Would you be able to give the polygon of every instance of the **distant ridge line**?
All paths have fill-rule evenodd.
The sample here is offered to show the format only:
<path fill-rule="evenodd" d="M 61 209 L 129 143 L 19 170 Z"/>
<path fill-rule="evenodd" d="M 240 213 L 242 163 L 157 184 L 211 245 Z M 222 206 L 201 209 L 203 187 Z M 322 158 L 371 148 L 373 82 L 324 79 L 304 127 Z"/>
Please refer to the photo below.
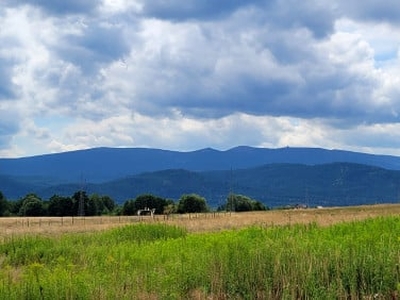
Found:
<path fill-rule="evenodd" d="M 224 150 L 208 147 L 192 150 L 178 150 L 158 148 L 146 147 L 109 147 L 105 146 L 63 151 L 57 152 L 37 154 L 25 156 L 15 157 L 5 158 L 7 157 L 0 158 L 0 160 L 10 160 L 27 159 L 41 157 L 52 156 L 66 154 L 72 154 L 86 152 L 111 151 L 122 151 L 122 152 L 135 150 L 142 151 L 158 151 L 174 153 L 185 153 L 208 152 L 206 151 L 224 153 L 228 152 L 245 150 L 250 151 L 255 150 L 276 151 L 280 151 L 284 150 L 288 151 L 309 150 L 314 150 L 318 151 L 350 153 L 367 155 L 370 156 L 389 157 L 394 158 L 400 158 L 400 156 L 387 154 L 379 154 L 373 153 L 361 152 L 350 150 L 339 149 L 333 148 L 331 149 L 319 147 L 309 147 L 289 146 L 272 148 L 251 146 L 242 145 L 238 145 Z"/>
<path fill-rule="evenodd" d="M 152 172 L 170 169 L 183 169 L 196 172 L 207 171 L 253 168 L 259 166 L 274 163 L 290 163 L 310 165 L 314 165 L 338 162 L 344 162 L 355 163 L 379 167 L 391 170 L 400 170 L 400 157 L 388 155 L 381 155 L 343 150 L 299 147 L 265 148 L 246 146 L 242 145 L 225 150 L 219 150 L 211 148 L 206 148 L 190 151 L 181 151 L 139 147 L 135 148 L 122 148 L 102 147 L 17 158 L 0 158 L 0 175 L 19 177 L 41 177 L 53 182 L 66 183 L 77 182 L 82 174 L 89 182 L 99 183 L 145 172 Z"/>

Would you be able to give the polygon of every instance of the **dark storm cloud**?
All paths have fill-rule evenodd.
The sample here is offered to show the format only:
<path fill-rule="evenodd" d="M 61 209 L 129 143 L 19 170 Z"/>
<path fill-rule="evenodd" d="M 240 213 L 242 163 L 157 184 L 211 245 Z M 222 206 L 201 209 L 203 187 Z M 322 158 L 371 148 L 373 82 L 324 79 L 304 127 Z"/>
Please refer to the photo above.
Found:
<path fill-rule="evenodd" d="M 139 86 L 136 91 L 139 98 L 147 99 L 156 106 L 179 108 L 182 112 L 199 117 L 214 117 L 227 115 L 238 112 L 260 115 L 307 117 L 337 117 L 344 118 L 348 114 L 365 114 L 359 102 L 369 99 L 374 87 L 373 82 L 349 71 L 347 65 L 332 65 L 329 61 L 329 54 L 318 50 L 315 46 L 319 38 L 333 30 L 332 26 L 334 19 L 327 9 L 317 6 L 285 7 L 280 1 L 268 3 L 269 12 L 265 15 L 259 11 L 252 11 L 235 20 L 235 26 L 222 24 L 217 29 L 220 35 L 212 32 L 212 25 L 204 30 L 198 30 L 188 36 L 185 56 L 189 57 L 184 61 L 176 60 L 176 49 L 168 43 L 162 45 L 160 55 L 156 57 L 157 65 L 162 66 L 158 71 L 144 72 L 139 81 Z M 312 26 L 309 20 L 314 13 L 316 17 Z M 158 88 L 154 89 L 144 88 L 150 85 Z M 199 73 L 198 66 L 204 69 Z"/>
<path fill-rule="evenodd" d="M 393 119 L 389 119 L 387 115 L 375 112 L 368 115 L 360 105 L 360 101 L 365 100 L 370 97 L 372 88 L 366 88 L 366 84 L 372 84 L 369 82 L 353 82 L 339 86 L 338 82 L 344 82 L 343 76 L 349 78 L 349 75 L 342 73 L 337 74 L 331 74 L 327 77 L 318 79 L 314 78 L 315 82 L 304 85 L 298 84 L 282 79 L 271 79 L 264 82 L 250 77 L 246 79 L 242 78 L 238 79 L 230 84 L 230 88 L 221 93 L 221 98 L 215 97 L 208 99 L 210 111 L 216 110 L 223 115 L 228 115 L 237 112 L 242 112 L 254 115 L 289 116 L 303 118 L 338 118 L 342 119 L 351 118 L 353 122 L 360 121 L 356 118 L 368 118 L 372 120 L 388 122 L 393 121 Z M 184 111 L 187 108 L 188 112 L 196 112 L 196 108 L 205 107 L 204 102 L 205 98 L 199 98 L 193 102 L 180 103 Z M 345 95 L 343 99 L 337 97 L 337 91 L 342 91 Z M 183 106 L 190 103 L 192 107 L 187 107 Z M 204 117 L 204 110 L 202 114 Z"/>
<path fill-rule="evenodd" d="M 64 60 L 72 63 L 81 68 L 82 73 L 93 73 L 99 66 L 121 58 L 124 55 L 129 52 L 130 48 L 125 38 L 122 30 L 118 27 L 112 27 L 89 23 L 89 24 L 80 35 L 74 35 L 64 36 L 61 44 L 55 47 L 56 54 Z"/>

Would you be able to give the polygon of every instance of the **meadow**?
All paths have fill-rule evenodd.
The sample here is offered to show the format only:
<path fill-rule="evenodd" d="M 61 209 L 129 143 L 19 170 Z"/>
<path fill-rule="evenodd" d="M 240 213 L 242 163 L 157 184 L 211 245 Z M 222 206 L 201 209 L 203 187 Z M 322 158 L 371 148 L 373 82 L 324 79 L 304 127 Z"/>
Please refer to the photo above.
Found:
<path fill-rule="evenodd" d="M 2 226 L 8 222 L 8 228 L 2 232 L 0 247 L 0 299 L 397 299 L 400 291 L 400 219 L 397 205 L 383 206 L 236 214 L 177 216 L 157 220 L 145 218 L 124 220 L 86 219 L 64 219 L 61 224 L 47 220 L 0 220 Z"/>

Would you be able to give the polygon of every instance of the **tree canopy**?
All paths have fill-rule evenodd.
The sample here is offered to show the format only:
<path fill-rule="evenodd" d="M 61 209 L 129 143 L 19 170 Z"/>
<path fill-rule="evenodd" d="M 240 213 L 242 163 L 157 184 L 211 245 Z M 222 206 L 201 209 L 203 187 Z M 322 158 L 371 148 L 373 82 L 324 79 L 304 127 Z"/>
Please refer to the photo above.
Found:
<path fill-rule="evenodd" d="M 9 205 L 7 200 L 1 191 L 0 192 L 0 216 L 5 216 L 6 214 L 9 210 Z"/>
<path fill-rule="evenodd" d="M 22 200 L 22 206 L 21 206 L 19 211 L 19 215 L 24 216 L 43 216 L 45 211 L 43 202 L 37 195 L 33 194 L 27 194 Z"/>
<path fill-rule="evenodd" d="M 168 206 L 172 204 L 173 206 L 173 201 L 169 200 L 150 194 L 143 194 L 138 196 L 134 199 L 130 199 L 123 204 L 122 213 L 124 215 L 135 215 L 140 210 L 148 208 L 149 209 L 155 209 L 155 214 L 163 214 Z"/>
<path fill-rule="evenodd" d="M 202 197 L 196 194 L 184 194 L 186 195 L 182 195 L 178 202 L 178 205 L 177 209 L 178 213 L 197 213 L 209 211 L 208 210 L 207 204 L 205 198 Z"/>
<path fill-rule="evenodd" d="M 72 216 L 74 215 L 73 208 L 73 202 L 71 197 L 66 197 L 55 195 L 53 195 L 49 200 L 48 208 L 48 212 L 49 216 Z"/>
<path fill-rule="evenodd" d="M 228 195 L 227 199 L 226 204 L 221 207 L 220 206 L 220 210 L 234 211 L 238 212 L 251 211 L 256 211 L 265 210 L 269 209 L 261 202 L 256 200 L 254 200 L 249 197 L 242 195 L 234 194 L 232 193 Z"/>
<path fill-rule="evenodd" d="M 210 211 L 206 199 L 197 194 L 183 194 L 176 203 L 172 200 L 149 194 L 138 195 L 135 199 L 130 199 L 119 205 L 112 199 L 108 196 L 95 194 L 89 195 L 84 191 L 80 190 L 75 192 L 72 196 L 67 196 L 53 195 L 49 200 L 45 201 L 35 194 L 31 193 L 15 201 L 8 201 L 0 190 L 0 216 L 10 215 L 21 216 L 78 216 L 81 212 L 83 216 L 91 216 L 112 214 L 127 215 L 136 215 L 139 210 L 147 209 L 154 210 L 154 214 L 189 213 L 200 213 Z M 246 196 L 242 195 L 230 194 L 227 198 L 226 203 L 219 207 L 218 210 L 237 211 L 265 210 L 268 209 L 262 202 L 254 200 Z"/>

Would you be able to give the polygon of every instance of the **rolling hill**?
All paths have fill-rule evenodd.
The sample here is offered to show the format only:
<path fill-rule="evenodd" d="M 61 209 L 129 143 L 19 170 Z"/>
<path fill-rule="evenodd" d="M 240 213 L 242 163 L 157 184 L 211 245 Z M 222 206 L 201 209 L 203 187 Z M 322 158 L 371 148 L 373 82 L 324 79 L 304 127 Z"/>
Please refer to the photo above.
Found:
<path fill-rule="evenodd" d="M 188 152 L 171 151 L 158 149 L 136 148 L 98 148 L 29 157 L 15 158 L 0 158 L 0 175 L 4 175 L 20 177 L 41 178 L 53 182 L 64 182 L 75 183 L 83 180 L 94 183 L 104 182 L 132 175 L 169 169 L 183 169 L 191 171 L 206 171 L 250 168 L 273 163 L 291 163 L 311 165 L 339 162 L 345 162 L 356 163 L 380 167 L 393 170 L 400 170 L 400 156 L 375 155 L 341 150 L 330 150 L 318 148 L 293 148 L 289 147 L 276 149 L 245 147 L 241 146 L 224 151 L 209 148 Z"/>
<path fill-rule="evenodd" d="M 350 163 L 333 163 L 319 165 L 283 164 L 270 164 L 254 168 L 231 170 L 198 172 L 183 170 L 167 170 L 136 175 L 122 179 L 98 185 L 88 186 L 88 190 L 99 191 L 105 194 L 114 194 L 118 200 L 133 198 L 144 193 L 150 193 L 164 197 L 175 199 L 186 193 L 196 193 L 205 197 L 211 206 L 216 207 L 224 203 L 230 192 L 246 195 L 261 201 L 271 207 L 290 205 L 303 204 L 310 206 L 339 206 L 398 202 L 400 194 L 400 171 L 389 170 L 377 167 Z"/>
<path fill-rule="evenodd" d="M 223 203 L 230 191 L 250 196 L 273 207 L 300 203 L 315 206 L 351 205 L 372 203 L 397 202 L 400 194 L 400 157 L 376 155 L 338 150 L 330 150 L 315 148 L 291 148 L 271 149 L 244 147 L 239 147 L 224 151 L 206 149 L 190 152 L 180 152 L 155 149 L 131 148 L 127 149 L 101 148 L 38 156 L 12 159 L 0 159 L 0 190 L 9 199 L 17 199 L 32 191 L 45 199 L 55 194 L 69 196 L 83 187 L 90 194 L 95 193 L 108 195 L 120 202 L 133 198 L 142 193 L 152 193 L 166 198 L 177 199 L 184 193 L 197 193 L 205 197 L 211 206 L 215 207 Z"/>

